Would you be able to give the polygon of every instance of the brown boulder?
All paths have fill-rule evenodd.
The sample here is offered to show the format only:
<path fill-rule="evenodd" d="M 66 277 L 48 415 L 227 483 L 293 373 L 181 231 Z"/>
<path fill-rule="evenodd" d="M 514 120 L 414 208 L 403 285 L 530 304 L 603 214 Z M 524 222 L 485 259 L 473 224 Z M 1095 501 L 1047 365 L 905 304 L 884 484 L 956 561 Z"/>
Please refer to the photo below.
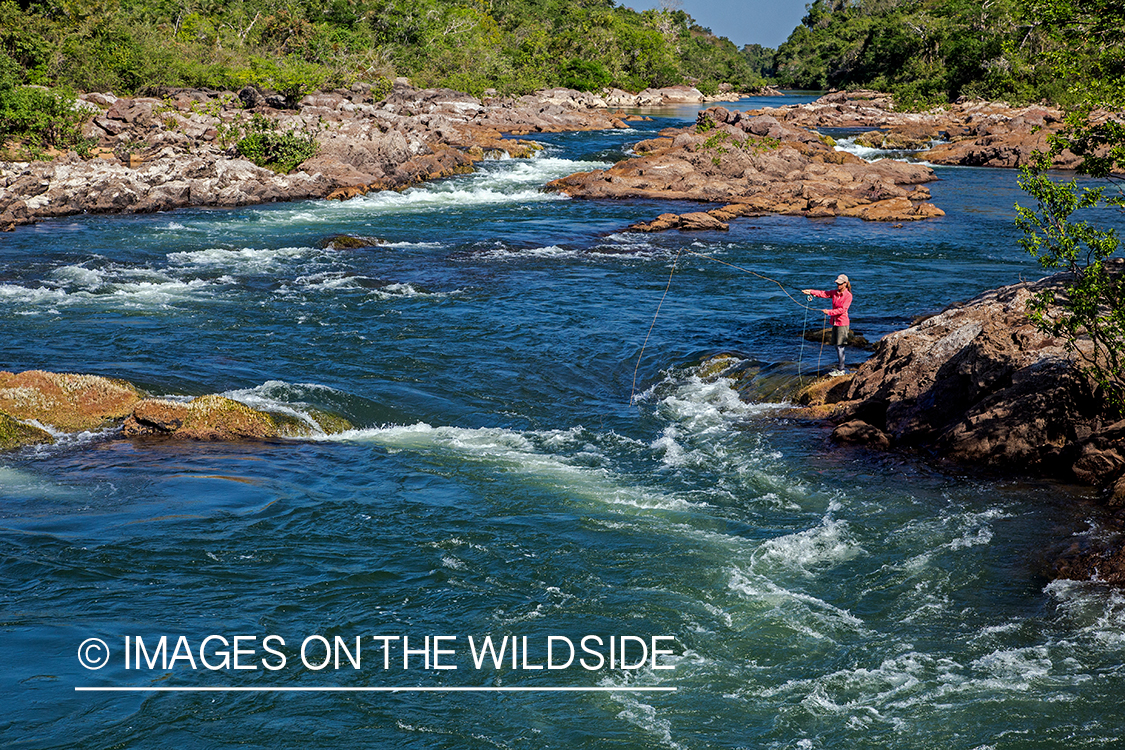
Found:
<path fill-rule="evenodd" d="M 832 439 L 841 442 L 864 444 L 886 449 L 890 447 L 890 440 L 885 432 L 861 420 L 852 420 L 837 426 L 831 434 Z"/>
<path fill-rule="evenodd" d="M 680 215 L 670 213 L 662 214 L 651 222 L 633 224 L 626 231 L 647 232 L 655 232 L 676 229 L 684 231 L 727 231 L 730 226 L 708 212 L 692 212 Z"/>

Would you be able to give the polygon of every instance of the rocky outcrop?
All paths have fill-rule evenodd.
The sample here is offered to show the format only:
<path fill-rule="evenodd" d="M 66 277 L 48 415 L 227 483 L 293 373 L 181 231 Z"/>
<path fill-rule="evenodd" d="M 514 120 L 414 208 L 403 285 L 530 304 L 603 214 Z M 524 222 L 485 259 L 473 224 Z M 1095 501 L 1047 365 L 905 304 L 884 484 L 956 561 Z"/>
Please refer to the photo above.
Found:
<path fill-rule="evenodd" d="M 684 231 L 719 230 L 724 231 L 729 229 L 729 225 L 711 213 L 703 212 L 690 212 L 680 215 L 670 213 L 662 214 L 652 221 L 639 223 L 629 226 L 627 231 L 648 232 L 656 232 L 677 229 Z"/>
<path fill-rule="evenodd" d="M 755 110 L 755 114 L 773 117 L 788 124 L 812 129 L 835 128 L 862 128 L 869 131 L 856 138 L 858 144 L 874 148 L 918 151 L 918 158 L 937 164 L 998 167 L 1018 167 L 1026 164 L 1034 151 L 1046 149 L 1046 136 L 1062 127 L 1063 114 L 1059 109 L 1038 105 L 1012 107 L 1004 103 L 968 100 L 923 112 L 896 112 L 892 96 L 871 90 L 833 92 L 809 104 Z M 1073 168 L 1079 162 L 1073 154 L 1065 152 L 1054 161 L 1057 168 Z"/>
<path fill-rule="evenodd" d="M 859 368 L 846 394 L 837 405 L 836 422 L 862 421 L 884 434 L 890 445 L 930 449 L 947 460 L 1036 473 L 1098 485 L 1114 481 L 1125 469 L 1125 424 L 1116 424 L 1061 340 L 1054 339 L 1035 328 L 1025 313 L 1028 300 L 1041 288 L 1060 284 L 1064 277 L 1058 276 L 1032 283 L 1022 283 L 988 292 L 962 305 L 958 305 L 905 330 L 888 335 L 877 344 L 874 356 Z"/>
<path fill-rule="evenodd" d="M 305 409 L 283 413 L 259 410 L 220 395 L 201 396 L 189 402 L 148 398 L 135 386 L 124 381 L 83 374 L 26 371 L 21 373 L 0 372 L 0 450 L 10 450 L 21 446 L 54 442 L 54 437 L 44 426 L 65 434 L 120 426 L 127 437 L 164 437 L 189 440 L 260 440 L 336 433 L 352 429 L 352 425 L 344 418 L 314 409 Z"/>
<path fill-rule="evenodd" d="M 159 211 L 188 206 L 226 207 L 311 198 L 347 198 L 373 190 L 395 189 L 472 170 L 474 163 L 497 153 L 525 158 L 541 147 L 537 143 L 507 138 L 502 135 L 627 127 L 620 116 L 601 110 L 564 106 L 532 97 L 484 102 L 474 97 L 446 89 L 420 90 L 401 83 L 383 101 L 372 101 L 369 88 L 312 94 L 293 104 L 250 89 L 236 94 L 193 91 L 170 92 L 165 98 L 119 98 L 104 94 L 86 94 L 80 99 L 82 106 L 96 110 L 83 134 L 98 142 L 89 160 L 73 152 L 48 162 L 0 162 L 0 228 L 7 229 L 39 219 L 82 213 L 130 213 Z M 319 151 L 291 174 L 279 174 L 238 156 L 233 146 L 247 129 L 260 126 L 263 117 L 276 130 L 314 136 Z"/>
<path fill-rule="evenodd" d="M 665 215 L 650 223 L 634 225 L 636 231 L 656 231 L 696 224 L 698 228 L 714 228 L 736 216 L 775 213 L 820 217 L 846 216 L 878 221 L 904 221 L 940 216 L 945 213 L 928 201 L 929 191 L 919 184 L 936 178 L 927 166 L 884 160 L 872 164 L 833 148 L 816 134 L 802 128 L 789 126 L 770 116 L 758 116 L 716 107 L 700 112 L 695 127 L 665 130 L 661 137 L 639 143 L 634 149 L 640 156 L 620 162 L 608 169 L 575 174 L 549 183 L 547 187 L 577 198 L 649 198 L 727 203 L 708 212 L 716 222 L 706 227 L 696 215 L 681 216 Z"/>
<path fill-rule="evenodd" d="M 834 421 L 833 441 L 863 444 L 878 448 L 911 449 L 947 462 L 1095 486 L 1107 508 L 1098 515 L 1100 534 L 1077 538 L 1051 565 L 1050 576 L 1125 584 L 1125 424 L 1075 363 L 1076 355 L 1063 342 L 1039 331 L 1027 317 L 1027 302 L 1038 291 L 1065 283 L 1066 275 L 994 289 L 881 339 L 873 355 L 853 375 L 816 380 L 795 397 L 809 417 Z M 1111 273 L 1125 273 L 1125 259 L 1110 263 Z M 1079 352 L 1088 350 L 1089 342 L 1077 341 Z M 1082 511 L 1084 520 L 1092 513 L 1088 507 Z"/>

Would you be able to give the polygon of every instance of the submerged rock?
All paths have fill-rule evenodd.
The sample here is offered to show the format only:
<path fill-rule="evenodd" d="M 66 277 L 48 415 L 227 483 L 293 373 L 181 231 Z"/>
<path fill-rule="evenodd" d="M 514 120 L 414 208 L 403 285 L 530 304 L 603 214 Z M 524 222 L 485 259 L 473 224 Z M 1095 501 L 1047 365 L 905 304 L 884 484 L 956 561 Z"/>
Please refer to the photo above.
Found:
<path fill-rule="evenodd" d="M 800 388 L 793 398 L 794 402 L 802 406 L 815 407 L 823 407 L 837 402 L 846 397 L 854 376 L 849 374 L 817 378 Z"/>
<path fill-rule="evenodd" d="M 822 343 L 830 346 L 833 342 L 833 329 L 829 327 L 819 329 L 805 332 L 803 335 L 803 339 L 816 343 Z M 852 347 L 869 351 L 874 349 L 874 346 L 867 340 L 863 334 L 850 327 L 846 345 Z"/>
<path fill-rule="evenodd" d="M 320 248 L 341 250 L 346 249 L 362 249 L 377 246 L 385 243 L 380 238 L 351 235 L 334 235 L 334 236 L 326 238 L 320 242 Z"/>

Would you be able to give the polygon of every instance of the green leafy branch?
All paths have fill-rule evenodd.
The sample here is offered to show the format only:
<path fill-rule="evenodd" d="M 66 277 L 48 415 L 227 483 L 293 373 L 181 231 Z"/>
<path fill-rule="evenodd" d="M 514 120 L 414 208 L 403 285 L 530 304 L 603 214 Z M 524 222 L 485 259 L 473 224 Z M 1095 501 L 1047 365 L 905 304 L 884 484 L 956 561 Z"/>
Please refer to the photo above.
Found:
<path fill-rule="evenodd" d="M 1067 349 L 1077 356 L 1083 371 L 1102 389 L 1108 405 L 1119 413 L 1125 410 L 1125 281 L 1108 260 L 1121 246 L 1115 229 L 1101 229 L 1084 220 L 1072 220 L 1076 212 L 1125 205 L 1125 197 L 1106 186 L 1079 185 L 1076 180 L 1056 181 L 1045 174 L 1051 159 L 1050 154 L 1039 154 L 1037 159 L 1021 170 L 1018 185 L 1037 201 L 1034 209 L 1017 205 L 1016 225 L 1024 233 L 1018 243 L 1045 268 L 1069 272 L 1069 277 L 1061 289 L 1043 289 L 1028 302 L 1028 315 L 1040 330 L 1065 340 Z"/>

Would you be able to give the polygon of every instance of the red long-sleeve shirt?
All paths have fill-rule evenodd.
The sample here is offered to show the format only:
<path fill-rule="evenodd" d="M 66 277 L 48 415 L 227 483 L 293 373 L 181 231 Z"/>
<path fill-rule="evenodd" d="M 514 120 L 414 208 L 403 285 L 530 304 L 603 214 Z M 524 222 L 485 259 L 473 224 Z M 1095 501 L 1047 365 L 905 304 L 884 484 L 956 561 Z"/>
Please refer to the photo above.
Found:
<path fill-rule="evenodd" d="M 846 289 L 829 291 L 811 290 L 813 296 L 830 299 L 832 306 L 827 312 L 831 319 L 832 326 L 850 326 L 850 320 L 848 316 L 848 309 L 852 301 L 852 293 Z"/>

